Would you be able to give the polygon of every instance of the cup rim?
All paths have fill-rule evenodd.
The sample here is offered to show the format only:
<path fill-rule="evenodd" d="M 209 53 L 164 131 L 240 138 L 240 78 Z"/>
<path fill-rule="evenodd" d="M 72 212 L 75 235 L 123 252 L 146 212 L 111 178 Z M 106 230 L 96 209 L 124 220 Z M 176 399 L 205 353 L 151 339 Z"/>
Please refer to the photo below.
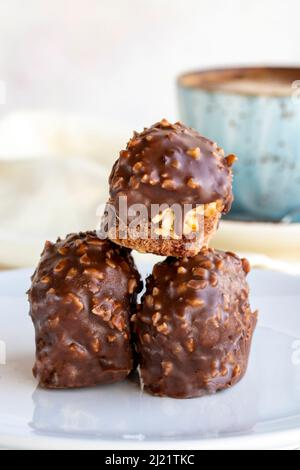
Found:
<path fill-rule="evenodd" d="M 250 78 L 266 77 L 270 78 L 275 76 L 291 80 L 291 87 L 293 82 L 300 80 L 300 65 L 287 66 L 275 65 L 268 66 L 260 65 L 256 65 L 252 66 L 236 66 L 212 67 L 194 70 L 189 71 L 181 74 L 177 77 L 177 84 L 180 88 L 204 91 L 213 94 L 222 94 L 270 98 L 275 97 L 279 97 L 283 98 L 287 96 L 276 93 L 262 93 L 250 92 L 225 90 L 223 89 L 218 90 L 217 86 L 211 89 L 211 85 L 215 79 L 215 84 L 223 76 L 223 82 L 230 79 L 238 79 L 247 76 Z"/>

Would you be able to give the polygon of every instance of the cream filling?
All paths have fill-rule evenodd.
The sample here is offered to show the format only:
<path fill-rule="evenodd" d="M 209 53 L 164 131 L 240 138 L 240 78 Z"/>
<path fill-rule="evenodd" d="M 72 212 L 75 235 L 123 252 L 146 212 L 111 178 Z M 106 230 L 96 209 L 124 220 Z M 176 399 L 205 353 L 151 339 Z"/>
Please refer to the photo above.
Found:
<path fill-rule="evenodd" d="M 183 223 L 183 235 L 188 235 L 194 232 L 198 232 L 203 225 L 204 219 L 215 216 L 217 212 L 221 212 L 223 208 L 222 201 L 218 200 L 218 201 L 204 205 L 200 205 L 186 213 Z M 159 226 L 154 228 L 154 233 L 164 238 L 180 239 L 181 237 L 175 232 L 175 221 L 176 215 L 172 208 L 168 208 L 154 217 L 153 216 L 152 223 Z"/>

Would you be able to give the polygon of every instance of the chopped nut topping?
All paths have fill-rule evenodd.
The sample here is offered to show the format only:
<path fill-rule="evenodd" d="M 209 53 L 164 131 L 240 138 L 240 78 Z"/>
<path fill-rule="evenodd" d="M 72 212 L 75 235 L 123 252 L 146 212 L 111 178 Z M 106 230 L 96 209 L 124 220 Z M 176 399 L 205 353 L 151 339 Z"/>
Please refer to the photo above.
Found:
<path fill-rule="evenodd" d="M 161 127 L 165 127 L 167 128 L 171 126 L 170 122 L 164 118 L 164 120 L 163 118 L 160 122 Z"/>
<path fill-rule="evenodd" d="M 182 166 L 181 165 L 179 161 L 177 160 L 172 160 L 171 165 L 173 168 L 178 169 Z"/>
<path fill-rule="evenodd" d="M 124 181 L 124 178 L 123 177 L 119 177 L 115 179 L 114 178 L 113 185 L 113 189 L 115 190 L 121 188 Z"/>
<path fill-rule="evenodd" d="M 141 182 L 144 183 L 148 183 L 149 181 L 149 175 L 145 174 L 144 174 L 141 179 Z"/>
<path fill-rule="evenodd" d="M 130 154 L 131 153 L 127 151 L 129 150 L 122 150 L 120 153 L 120 157 L 125 159 L 129 158 Z"/>
<path fill-rule="evenodd" d="M 161 363 L 162 367 L 164 376 L 168 376 L 172 371 L 173 367 L 173 365 L 171 362 L 167 361 L 164 361 Z"/>
<path fill-rule="evenodd" d="M 93 239 L 88 239 L 87 241 L 88 245 L 90 245 L 98 247 L 103 245 L 105 241 L 98 238 L 91 238 Z"/>
<path fill-rule="evenodd" d="M 134 176 L 132 176 L 129 181 L 129 185 L 134 189 L 138 189 L 140 185 L 140 183 L 138 179 Z"/>
<path fill-rule="evenodd" d="M 91 347 L 94 352 L 99 352 L 101 349 L 101 344 L 99 339 L 98 338 L 94 338 L 91 342 Z"/>
<path fill-rule="evenodd" d="M 214 328 L 218 329 L 220 326 L 218 320 L 215 318 L 210 318 L 207 320 L 207 324 L 211 324 Z"/>
<path fill-rule="evenodd" d="M 136 279 L 132 278 L 133 279 L 129 279 L 128 284 L 128 290 L 129 294 L 133 294 L 137 286 L 137 282 Z"/>
<path fill-rule="evenodd" d="M 149 142 L 153 140 L 153 136 L 149 135 L 148 134 L 145 138 L 147 142 Z"/>
<path fill-rule="evenodd" d="M 140 142 L 140 139 L 133 138 L 129 141 L 128 145 L 128 149 L 129 148 L 135 147 L 140 144 L 141 140 Z"/>
<path fill-rule="evenodd" d="M 132 169 L 133 169 L 134 172 L 138 173 L 143 167 L 143 163 L 139 161 L 140 162 L 135 163 Z"/>
<path fill-rule="evenodd" d="M 53 243 L 47 240 L 45 243 L 44 248 L 44 250 L 50 249 L 54 246 Z"/>
<path fill-rule="evenodd" d="M 228 361 L 232 366 L 235 362 L 235 358 L 233 352 L 230 352 L 227 356 Z"/>
<path fill-rule="evenodd" d="M 105 261 L 108 266 L 114 269 L 116 269 L 116 264 L 110 259 L 106 258 L 106 259 Z"/>
<path fill-rule="evenodd" d="M 130 321 L 134 323 L 135 321 L 136 323 L 137 317 L 137 316 L 138 315 L 134 314 L 130 317 Z"/>
<path fill-rule="evenodd" d="M 73 352 L 80 355 L 85 355 L 86 353 L 86 351 L 84 347 L 80 345 L 75 343 L 71 343 L 69 346 L 69 349 Z"/>
<path fill-rule="evenodd" d="M 64 259 L 62 260 L 56 265 L 54 269 L 54 273 L 59 273 L 63 271 L 67 265 L 67 260 Z"/>
<path fill-rule="evenodd" d="M 139 318 L 140 321 L 148 325 L 151 325 L 152 323 L 152 319 L 147 315 L 140 315 Z"/>
<path fill-rule="evenodd" d="M 242 266 L 245 273 L 248 274 L 251 270 L 251 266 L 249 262 L 246 258 L 244 258 L 240 261 L 242 261 Z"/>
<path fill-rule="evenodd" d="M 62 247 L 58 248 L 58 253 L 63 256 L 65 256 L 67 254 L 68 250 L 66 247 Z"/>
<path fill-rule="evenodd" d="M 151 342 L 151 336 L 147 333 L 143 335 L 142 338 L 144 342 L 150 344 Z"/>
<path fill-rule="evenodd" d="M 114 315 L 112 319 L 112 325 L 119 331 L 123 331 L 125 328 L 125 323 L 124 318 L 120 315 Z"/>
<path fill-rule="evenodd" d="M 161 187 L 164 189 L 168 190 L 172 190 L 176 189 L 176 187 L 175 182 L 169 179 L 166 179 L 162 182 Z"/>
<path fill-rule="evenodd" d="M 108 335 L 107 338 L 108 342 L 112 343 L 116 340 L 116 336 L 114 335 Z"/>
<path fill-rule="evenodd" d="M 209 281 L 210 281 L 210 285 L 213 287 L 216 287 L 218 284 L 218 275 L 217 277 L 216 273 L 211 273 Z"/>
<path fill-rule="evenodd" d="M 81 243 L 77 249 L 76 252 L 76 254 L 80 255 L 80 256 L 86 253 L 87 249 L 87 245 L 85 243 Z"/>
<path fill-rule="evenodd" d="M 238 159 L 237 158 L 234 154 L 229 154 L 231 155 L 228 155 L 225 159 L 227 163 L 227 165 L 231 167 Z"/>
<path fill-rule="evenodd" d="M 64 299 L 63 298 L 63 303 L 66 304 L 73 304 L 76 308 L 77 306 L 77 313 L 78 313 L 83 310 L 83 304 L 77 296 L 76 296 L 72 293 L 68 293 Z"/>
<path fill-rule="evenodd" d="M 194 352 L 195 348 L 195 343 L 193 338 L 189 338 L 186 342 L 186 346 L 189 352 Z"/>
<path fill-rule="evenodd" d="M 200 262 L 201 266 L 201 267 L 207 270 L 211 270 L 213 267 L 213 265 L 211 261 L 209 260 L 204 260 Z"/>
<path fill-rule="evenodd" d="M 96 269 L 90 268 L 86 268 L 83 272 L 84 275 L 90 276 L 96 279 L 103 280 L 104 278 L 104 273 L 101 272 Z"/>
<path fill-rule="evenodd" d="M 147 295 L 145 298 L 146 304 L 149 308 L 152 308 L 154 304 L 154 300 L 152 296 L 151 295 Z"/>
<path fill-rule="evenodd" d="M 157 326 L 156 328 L 158 332 L 163 334 L 166 335 L 168 334 L 169 328 L 168 330 L 168 326 L 165 322 L 163 323 L 162 324 Z"/>
<path fill-rule="evenodd" d="M 177 290 L 178 295 L 181 295 L 185 293 L 187 289 L 187 287 L 185 283 L 180 283 L 182 284 L 178 285 Z"/>
<path fill-rule="evenodd" d="M 159 312 L 157 312 L 153 314 L 152 317 L 152 322 L 154 326 L 156 326 L 160 320 L 161 318 L 161 313 Z"/>
<path fill-rule="evenodd" d="M 54 316 L 56 317 L 49 318 L 47 322 L 49 326 L 49 328 L 55 328 L 59 325 L 60 321 L 58 316 Z"/>
<path fill-rule="evenodd" d="M 111 311 L 107 308 L 99 304 L 100 305 L 96 305 L 92 310 L 93 311 L 91 312 L 100 317 L 105 321 L 107 322 L 108 321 L 111 319 Z"/>
<path fill-rule="evenodd" d="M 152 291 L 153 296 L 155 296 L 159 295 L 159 289 L 156 287 L 154 287 Z"/>
<path fill-rule="evenodd" d="M 40 282 L 44 284 L 48 284 L 51 280 L 49 276 L 43 276 L 40 281 Z"/>
<path fill-rule="evenodd" d="M 203 281 L 199 280 L 198 280 L 192 279 L 194 280 L 190 280 L 187 284 L 188 287 L 193 289 L 195 290 L 202 289 Z"/>
<path fill-rule="evenodd" d="M 241 367 L 238 365 L 236 365 L 233 370 L 233 378 L 235 378 L 241 374 Z"/>
<path fill-rule="evenodd" d="M 180 274 L 185 274 L 187 271 L 187 269 L 182 266 L 179 266 L 177 270 L 177 273 Z"/>
<path fill-rule="evenodd" d="M 85 255 L 81 256 L 80 261 L 81 264 L 90 265 L 91 263 L 91 261 L 87 254 L 83 254 Z"/>
<path fill-rule="evenodd" d="M 195 299 L 189 299 L 187 300 L 188 304 L 192 306 L 193 307 L 203 307 L 205 305 L 205 301 L 203 299 L 197 298 L 193 298 Z M 204 282 L 202 281 L 201 281 L 199 282 Z"/>
<path fill-rule="evenodd" d="M 205 279 L 207 274 L 207 270 L 201 267 L 196 267 L 198 268 L 193 268 L 192 271 L 193 275 L 202 279 Z"/>
<path fill-rule="evenodd" d="M 197 148 L 193 148 L 186 151 L 187 155 L 188 155 L 195 159 L 195 160 L 199 160 L 201 156 L 201 152 L 199 147 L 195 147 Z"/>
<path fill-rule="evenodd" d="M 215 265 L 215 266 L 217 270 L 221 270 L 223 268 L 224 264 L 222 260 L 216 260 Z"/>
<path fill-rule="evenodd" d="M 56 292 L 54 288 L 50 288 L 47 292 L 46 294 L 49 295 L 56 295 Z"/>
<path fill-rule="evenodd" d="M 77 274 L 78 272 L 74 267 L 72 268 L 68 271 L 68 272 L 66 276 L 66 280 L 70 280 L 74 278 Z"/>
<path fill-rule="evenodd" d="M 195 189 L 199 187 L 199 186 L 196 181 L 192 178 L 190 178 L 187 182 L 187 184 L 190 188 Z"/>

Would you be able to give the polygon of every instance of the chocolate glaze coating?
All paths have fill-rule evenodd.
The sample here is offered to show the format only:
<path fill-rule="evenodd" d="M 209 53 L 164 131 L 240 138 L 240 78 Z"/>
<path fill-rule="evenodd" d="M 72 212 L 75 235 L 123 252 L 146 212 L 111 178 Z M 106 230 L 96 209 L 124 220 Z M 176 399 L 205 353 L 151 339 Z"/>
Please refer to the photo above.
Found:
<path fill-rule="evenodd" d="M 179 123 L 171 124 L 164 119 L 139 134 L 135 133 L 133 137 L 129 142 L 126 149 L 120 152 L 120 156 L 113 167 L 110 177 L 110 203 L 117 207 L 118 197 L 127 195 L 128 206 L 138 203 L 145 204 L 149 210 L 151 204 L 193 204 L 207 204 L 218 201 L 223 202 L 223 213 L 230 211 L 233 198 L 232 193 L 232 179 L 231 166 L 235 160 L 230 156 L 224 159 L 224 152 L 216 144 L 200 135 L 198 132 Z"/>
<path fill-rule="evenodd" d="M 249 291 L 246 276 L 250 269 L 248 260 L 240 260 L 236 255 L 208 249 L 192 258 L 178 259 L 170 257 L 154 266 L 152 275 L 148 278 L 146 292 L 142 299 L 141 308 L 133 319 L 138 340 L 138 348 L 141 377 L 146 390 L 156 395 L 183 398 L 195 397 L 213 393 L 233 385 L 242 378 L 246 370 L 253 332 L 257 321 L 257 313 L 252 313 L 249 303 Z"/>
<path fill-rule="evenodd" d="M 30 312 L 36 331 L 36 361 L 33 372 L 42 387 L 53 388 L 67 388 L 84 387 L 104 383 L 111 383 L 125 378 L 132 371 L 133 361 L 130 330 L 130 315 L 136 304 L 136 295 L 141 289 L 140 277 L 135 267 L 129 250 L 120 247 L 107 240 L 103 241 L 98 239 L 95 232 L 68 235 L 65 240 L 58 239 L 56 244 L 46 243 L 40 262 L 32 278 L 32 286 L 29 292 Z"/>

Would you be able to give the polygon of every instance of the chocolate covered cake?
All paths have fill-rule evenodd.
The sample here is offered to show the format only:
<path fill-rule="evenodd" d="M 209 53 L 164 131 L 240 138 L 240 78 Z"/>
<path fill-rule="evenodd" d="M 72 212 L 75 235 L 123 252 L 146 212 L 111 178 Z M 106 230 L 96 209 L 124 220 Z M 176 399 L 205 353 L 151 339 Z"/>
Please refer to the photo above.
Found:
<path fill-rule="evenodd" d="M 65 240 L 59 240 L 54 244 L 47 241 L 39 264 L 32 278 L 32 286 L 29 292 L 30 312 L 36 331 L 36 362 L 34 368 L 34 374 L 43 388 L 66 388 L 85 387 L 105 383 L 111 383 L 124 379 L 132 371 L 133 363 L 132 342 L 130 328 L 130 317 L 136 306 L 136 295 L 141 289 L 140 277 L 136 269 L 129 250 L 118 246 L 109 241 L 99 240 L 94 232 L 68 235 Z"/>
<path fill-rule="evenodd" d="M 235 160 L 233 155 L 225 157 L 224 152 L 217 144 L 202 136 L 196 131 L 178 122 L 173 125 L 164 119 L 139 134 L 135 133 L 127 145 L 127 149 L 122 151 L 110 174 L 110 196 L 109 203 L 116 211 L 116 225 L 107 235 L 116 243 L 144 252 L 182 257 L 195 255 L 204 247 L 208 246 L 210 240 L 217 228 L 221 215 L 229 212 L 233 200 L 232 191 L 232 174 L 231 167 Z M 130 210 L 138 204 L 143 206 L 147 211 L 141 219 L 141 230 L 137 233 L 136 226 L 130 227 L 135 210 Z M 172 208 L 174 206 L 182 211 L 182 221 L 177 225 Z M 126 199 L 127 211 L 121 211 L 121 199 Z M 165 205 L 161 211 L 155 212 L 155 206 Z"/>
<path fill-rule="evenodd" d="M 206 249 L 194 257 L 181 259 L 169 258 L 154 266 L 152 275 L 147 279 L 147 288 L 142 300 L 141 308 L 133 319 L 137 338 L 137 348 L 139 356 L 141 379 L 145 389 L 155 395 L 179 398 L 188 398 L 210 394 L 234 385 L 242 378 L 246 371 L 253 332 L 257 321 L 257 314 L 252 312 L 249 303 L 249 290 L 246 277 L 250 269 L 248 260 L 240 259 L 234 254 Z"/>

